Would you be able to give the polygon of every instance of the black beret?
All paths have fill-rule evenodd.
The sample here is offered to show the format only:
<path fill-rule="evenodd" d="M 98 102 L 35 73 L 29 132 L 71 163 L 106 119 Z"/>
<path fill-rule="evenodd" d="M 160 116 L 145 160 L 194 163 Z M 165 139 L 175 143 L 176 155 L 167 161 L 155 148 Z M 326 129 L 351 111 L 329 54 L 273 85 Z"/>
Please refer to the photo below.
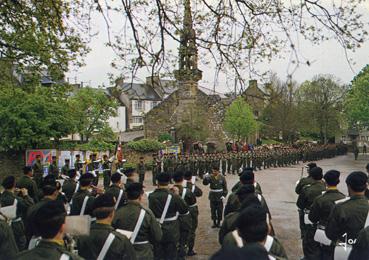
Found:
<path fill-rule="evenodd" d="M 11 176 L 8 176 L 3 180 L 2 185 L 5 189 L 10 189 L 14 187 L 15 183 L 15 177 L 10 175 Z"/>
<path fill-rule="evenodd" d="M 255 193 L 255 189 L 254 185 L 250 184 L 246 184 L 244 185 L 243 185 L 237 190 L 236 195 L 240 196 L 241 195 L 253 193 Z"/>
<path fill-rule="evenodd" d="M 309 169 L 311 169 L 317 167 L 317 164 L 313 162 L 311 162 L 306 165 Z"/>
<path fill-rule="evenodd" d="M 94 200 L 92 208 L 94 209 L 92 210 L 98 209 L 96 208 L 108 207 L 108 208 L 116 206 L 115 205 L 115 201 L 114 196 L 110 193 L 106 193 L 104 194 L 99 196 Z"/>
<path fill-rule="evenodd" d="M 339 171 L 335 170 L 330 170 L 325 173 L 324 178 L 327 184 L 331 186 L 337 185 L 339 183 L 340 173 Z"/>
<path fill-rule="evenodd" d="M 163 183 L 169 183 L 171 178 L 170 174 L 168 173 L 162 172 L 158 174 L 156 178 L 158 182 Z"/>
<path fill-rule="evenodd" d="M 56 186 L 56 177 L 53 175 L 50 174 L 46 176 L 43 180 L 43 185 L 47 185 Z"/>
<path fill-rule="evenodd" d="M 142 192 L 143 190 L 143 186 L 142 184 L 137 182 L 135 182 L 131 183 L 126 187 L 126 191 L 128 195 L 134 193 L 138 191 Z"/>
<path fill-rule="evenodd" d="M 190 171 L 186 171 L 184 174 L 184 178 L 187 180 L 191 179 L 192 177 L 192 172 Z"/>
<path fill-rule="evenodd" d="M 46 185 L 42 187 L 42 191 L 44 196 L 49 196 L 53 194 L 57 189 L 55 184 L 55 186 L 53 185 Z"/>
<path fill-rule="evenodd" d="M 254 175 L 253 171 L 245 170 L 244 170 L 240 176 L 240 181 L 244 184 L 252 184 L 254 181 Z"/>
<path fill-rule="evenodd" d="M 323 177 L 323 172 L 322 168 L 318 167 L 315 167 L 311 169 L 310 172 L 310 176 L 315 180 L 321 180 Z"/>
<path fill-rule="evenodd" d="M 184 175 L 182 171 L 177 171 L 173 174 L 172 179 L 176 182 L 178 182 L 183 180 L 183 175 Z"/>
<path fill-rule="evenodd" d="M 114 183 L 116 183 L 120 181 L 122 176 L 120 173 L 116 172 L 117 173 L 112 174 L 111 178 L 111 182 Z"/>
<path fill-rule="evenodd" d="M 135 172 L 135 168 L 128 168 L 124 170 L 124 174 L 128 177 L 133 175 L 132 174 Z"/>
<path fill-rule="evenodd" d="M 74 178 L 75 177 L 77 172 L 76 173 L 76 169 L 71 169 L 69 170 L 68 171 L 68 175 L 70 178 Z"/>
<path fill-rule="evenodd" d="M 90 173 L 85 173 L 84 175 L 83 173 L 79 179 L 79 183 L 80 181 L 81 186 L 86 186 L 90 185 L 92 181 L 94 178 L 94 176 Z"/>
<path fill-rule="evenodd" d="M 351 173 L 350 173 L 346 179 L 346 184 L 351 187 L 354 191 L 359 192 L 364 191 L 366 187 L 368 181 L 368 177 L 367 176 L 364 172 L 359 171 L 355 171 Z"/>
<path fill-rule="evenodd" d="M 62 201 L 58 200 L 50 200 L 52 201 L 47 201 L 41 205 L 38 209 L 35 214 L 35 219 L 37 219 L 37 222 L 41 223 L 52 218 L 57 217 L 61 215 L 66 215 L 65 207 L 64 206 Z"/>

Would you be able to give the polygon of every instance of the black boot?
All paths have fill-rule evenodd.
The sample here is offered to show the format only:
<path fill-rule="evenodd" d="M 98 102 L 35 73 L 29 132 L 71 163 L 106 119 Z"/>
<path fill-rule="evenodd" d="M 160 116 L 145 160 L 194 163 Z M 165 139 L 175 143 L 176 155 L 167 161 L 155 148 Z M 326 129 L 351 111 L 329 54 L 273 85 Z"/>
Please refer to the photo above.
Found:
<path fill-rule="evenodd" d="M 217 223 L 214 219 L 213 222 L 212 228 L 214 228 L 218 227 L 217 224 Z"/>
<path fill-rule="evenodd" d="M 218 220 L 216 223 L 216 227 L 220 228 L 221 227 L 220 222 L 222 221 Z"/>
<path fill-rule="evenodd" d="M 188 250 L 187 256 L 193 256 L 198 254 L 194 251 L 193 250 L 192 248 Z"/>

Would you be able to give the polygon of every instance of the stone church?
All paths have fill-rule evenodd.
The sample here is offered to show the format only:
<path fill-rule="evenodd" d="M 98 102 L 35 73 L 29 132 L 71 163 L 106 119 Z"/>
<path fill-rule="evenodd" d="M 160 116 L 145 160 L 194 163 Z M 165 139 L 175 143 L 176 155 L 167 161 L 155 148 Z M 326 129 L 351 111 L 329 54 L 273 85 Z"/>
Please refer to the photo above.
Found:
<path fill-rule="evenodd" d="M 178 70 L 174 71 L 174 75 L 176 80 L 177 89 L 162 102 L 145 115 L 144 126 L 145 137 L 150 138 L 155 138 L 164 133 L 171 133 L 175 138 L 177 142 L 181 141 L 187 144 L 198 141 L 216 143 L 218 148 L 222 149 L 226 141 L 226 136 L 223 130 L 222 122 L 224 117 L 225 109 L 230 104 L 230 99 L 225 99 L 215 93 L 210 92 L 206 93 L 198 84 L 202 77 L 202 71 L 198 69 L 198 52 L 196 44 L 196 37 L 192 19 L 190 0 L 185 0 L 185 6 L 184 17 L 179 50 L 179 63 Z"/>

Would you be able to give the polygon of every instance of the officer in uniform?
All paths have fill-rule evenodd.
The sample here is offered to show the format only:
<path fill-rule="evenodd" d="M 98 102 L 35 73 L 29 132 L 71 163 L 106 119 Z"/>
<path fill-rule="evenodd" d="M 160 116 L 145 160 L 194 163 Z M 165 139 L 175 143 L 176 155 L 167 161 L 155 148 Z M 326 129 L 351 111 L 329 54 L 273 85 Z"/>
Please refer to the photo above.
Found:
<path fill-rule="evenodd" d="M 137 168 L 136 168 L 139 175 L 139 181 L 142 185 L 143 184 L 145 177 L 145 168 L 144 157 L 140 157 L 140 161 L 137 165 Z"/>
<path fill-rule="evenodd" d="M 31 178 L 33 177 L 32 168 L 28 166 L 23 167 L 23 171 L 24 175 L 20 177 L 20 178 L 17 183 L 17 188 L 21 189 L 23 188 L 27 189 L 28 193 L 28 195 L 32 198 L 34 202 L 38 202 L 39 200 L 39 193 L 38 188 L 36 182 Z"/>
<path fill-rule="evenodd" d="M 0 246 L 1 258 L 4 259 L 14 259 L 19 250 L 18 249 L 12 230 L 8 223 L 1 219 L 1 212 L 0 215 Z"/>
<path fill-rule="evenodd" d="M 162 231 L 159 223 L 150 209 L 146 208 L 142 205 L 142 201 L 144 193 L 142 183 L 132 183 L 126 190 L 128 201 L 127 205 L 117 210 L 112 225 L 115 228 L 133 232 L 130 241 L 132 243 L 135 250 L 137 259 L 142 260 L 150 260 L 154 259 L 153 247 L 160 242 L 162 235 Z"/>
<path fill-rule="evenodd" d="M 103 173 L 103 185 L 106 190 L 110 185 L 111 179 L 110 181 L 111 175 L 111 167 L 110 163 L 106 154 L 104 154 L 103 157 L 102 167 Z"/>
<path fill-rule="evenodd" d="M 190 256 L 196 255 L 196 252 L 193 250 L 195 241 L 196 231 L 198 224 L 198 215 L 199 213 L 197 203 L 197 197 L 201 197 L 202 195 L 202 190 L 194 184 L 192 182 L 192 173 L 188 171 L 184 173 L 184 178 L 186 182 L 186 183 L 185 187 L 189 190 L 195 195 L 194 199 L 193 204 L 187 205 L 189 206 L 189 210 L 191 217 L 191 229 L 189 234 L 188 243 L 188 251 L 187 255 Z"/>
<path fill-rule="evenodd" d="M 334 206 L 336 201 L 340 200 L 345 198 L 345 195 L 338 190 L 337 186 L 340 181 L 340 172 L 335 170 L 329 170 L 324 176 L 325 184 L 326 182 L 327 191 L 323 194 L 317 197 L 314 201 L 312 205 L 310 210 L 309 217 L 310 221 L 316 225 L 318 229 L 320 229 L 324 231 L 328 221 L 329 216 Z M 333 259 L 333 254 L 334 246 L 325 245 L 321 243 L 320 246 L 320 259 Z M 319 240 L 315 242 L 320 242 Z"/>
<path fill-rule="evenodd" d="M 42 186 L 43 171 L 43 167 L 41 161 L 41 157 L 40 155 L 36 155 L 36 160 L 32 167 L 34 179 L 36 183 L 38 188 L 41 188 Z"/>
<path fill-rule="evenodd" d="M 75 156 L 74 169 L 77 171 L 81 172 L 83 168 L 83 163 L 80 158 L 80 154 L 78 154 Z"/>
<path fill-rule="evenodd" d="M 21 251 L 26 249 L 27 242 L 26 239 L 24 223 L 26 216 L 27 211 L 29 207 L 33 205 L 33 200 L 28 196 L 28 192 L 25 188 L 21 189 L 17 196 L 15 193 L 16 182 L 14 176 L 8 176 L 3 180 L 2 185 L 5 190 L 1 193 L 0 200 L 0 205 L 3 207 L 12 206 L 13 204 L 16 208 L 16 218 L 10 220 L 11 226 L 18 249 Z"/>
<path fill-rule="evenodd" d="M 70 169 L 68 173 L 69 179 L 65 180 L 62 187 L 62 191 L 65 195 L 67 199 L 68 202 L 70 202 L 74 194 L 75 193 L 77 192 L 79 188 L 79 184 L 76 180 L 76 169 Z"/>
<path fill-rule="evenodd" d="M 136 180 L 136 172 L 134 168 L 129 168 L 125 170 L 124 173 L 125 174 L 127 178 L 125 186 L 125 188 L 126 190 L 128 186 L 132 183 L 138 182 Z"/>
<path fill-rule="evenodd" d="M 155 246 L 155 258 L 162 259 L 176 259 L 177 255 L 177 248 L 180 236 L 180 223 L 178 220 L 178 215 L 184 215 L 189 214 L 188 207 L 182 198 L 177 194 L 170 191 L 168 186 L 171 178 L 168 173 L 161 173 L 157 176 L 158 186 L 148 197 L 148 204 L 154 215 L 161 225 L 163 236 L 161 242 Z"/>
<path fill-rule="evenodd" d="M 368 177 L 364 172 L 356 171 L 350 174 L 346 179 L 349 195 L 350 197 L 336 202 L 336 204 L 332 211 L 327 223 L 326 232 L 327 237 L 334 242 L 346 242 L 346 248 L 351 247 L 353 242 L 357 239 L 359 233 L 364 227 L 368 215 L 369 207 L 368 201 L 364 195 L 367 184 Z"/>
<path fill-rule="evenodd" d="M 38 260 L 56 260 L 63 259 L 78 260 L 82 258 L 66 250 L 63 239 L 65 234 L 64 232 L 66 212 L 62 203 L 58 201 L 48 201 L 35 211 L 34 224 L 37 231 L 37 235 L 42 238 L 35 248 L 21 252 L 14 258 L 17 260 L 27 260 L 31 259 Z"/>
<path fill-rule="evenodd" d="M 88 215 L 93 216 L 92 213 L 93 209 L 92 207 L 95 199 L 93 195 L 90 191 L 91 184 L 93 180 L 94 176 L 90 173 L 86 173 L 81 176 L 79 180 L 80 186 L 79 190 L 73 195 L 71 202 L 71 210 L 70 215 Z"/>
<path fill-rule="evenodd" d="M 306 220 L 310 210 L 315 198 L 321 195 L 326 189 L 323 179 L 322 170 L 320 167 L 315 167 L 310 170 L 310 175 L 313 180 L 311 184 L 304 186 L 298 199 L 296 203 L 299 209 L 304 212 L 307 216 L 304 216 L 304 220 Z M 310 259 L 314 260 L 319 258 L 319 244 L 314 240 L 314 236 L 316 231 L 316 226 L 310 222 L 304 221 L 305 229 L 302 241 L 304 256 L 308 260 Z"/>
<path fill-rule="evenodd" d="M 158 159 L 157 154 L 153 154 L 152 157 L 153 155 L 152 166 L 152 182 L 153 186 L 156 186 L 156 177 L 157 175 L 160 171 L 161 165 L 161 161 Z"/>
<path fill-rule="evenodd" d="M 136 253 L 127 237 L 117 231 L 111 226 L 115 213 L 115 208 L 114 210 L 115 202 L 114 197 L 110 194 L 103 194 L 95 199 L 92 206 L 93 214 L 96 218 L 96 223 L 91 224 L 90 234 L 87 236 L 79 236 L 77 242 L 77 246 L 79 255 L 86 259 L 123 259 L 127 260 L 136 259 Z"/>
<path fill-rule="evenodd" d="M 209 196 L 211 212 L 211 217 L 213 221 L 213 225 L 212 228 L 220 227 L 220 223 L 222 219 L 223 211 L 223 201 L 228 193 L 227 185 L 225 177 L 219 173 L 219 167 L 213 167 L 211 176 L 208 175 L 204 177 L 203 182 L 204 185 L 210 185 L 210 189 Z"/>
<path fill-rule="evenodd" d="M 111 177 L 111 179 L 112 185 L 106 189 L 105 193 L 107 194 L 111 193 L 114 197 L 116 202 L 115 209 L 118 209 L 124 206 L 127 202 L 127 198 L 125 193 L 122 187 L 123 187 L 123 184 L 121 182 L 121 177 L 122 175 L 118 173 L 114 173 Z"/>
<path fill-rule="evenodd" d="M 65 163 L 64 165 L 61 169 L 61 174 L 65 176 L 67 176 L 68 172 L 70 168 L 70 159 L 68 158 L 65 159 Z"/>
<path fill-rule="evenodd" d="M 52 156 L 52 161 L 50 165 L 49 164 L 48 173 L 49 175 L 53 175 L 55 178 L 55 179 L 59 178 L 59 169 L 57 163 L 57 158 L 56 156 Z"/>
<path fill-rule="evenodd" d="M 312 168 L 317 167 L 316 163 L 311 162 L 306 165 L 308 175 L 307 177 L 303 177 L 296 183 L 295 192 L 300 196 L 302 190 L 304 186 L 311 184 L 313 181 L 312 177 L 310 176 L 310 172 Z M 304 217 L 304 212 L 300 210 L 298 210 L 299 216 L 299 221 L 301 236 L 301 238 L 303 238 L 304 230 L 305 232 Z"/>

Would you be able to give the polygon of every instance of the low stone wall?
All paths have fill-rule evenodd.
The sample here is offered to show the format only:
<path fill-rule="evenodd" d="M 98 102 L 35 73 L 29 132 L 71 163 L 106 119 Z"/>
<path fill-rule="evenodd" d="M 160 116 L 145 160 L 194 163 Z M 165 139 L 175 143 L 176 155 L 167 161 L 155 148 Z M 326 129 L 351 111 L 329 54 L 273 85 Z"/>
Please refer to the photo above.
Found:
<path fill-rule="evenodd" d="M 0 152 L 0 183 L 6 176 L 11 175 L 21 176 L 23 168 L 25 164 L 24 152 Z"/>

